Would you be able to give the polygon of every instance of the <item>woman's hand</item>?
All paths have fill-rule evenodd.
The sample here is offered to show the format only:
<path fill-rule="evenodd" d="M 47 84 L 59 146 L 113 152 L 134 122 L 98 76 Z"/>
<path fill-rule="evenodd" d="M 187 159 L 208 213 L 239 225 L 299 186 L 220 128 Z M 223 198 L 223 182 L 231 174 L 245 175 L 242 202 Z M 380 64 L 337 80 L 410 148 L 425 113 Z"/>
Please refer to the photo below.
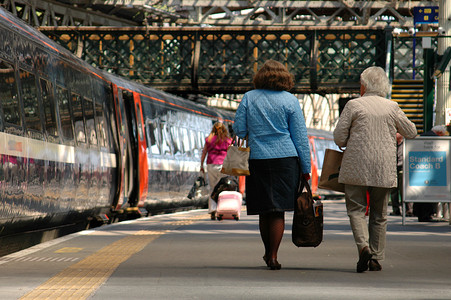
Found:
<path fill-rule="evenodd" d="M 309 173 L 306 173 L 302 175 L 303 177 L 306 181 L 310 180 L 310 178 L 311 178 Z"/>

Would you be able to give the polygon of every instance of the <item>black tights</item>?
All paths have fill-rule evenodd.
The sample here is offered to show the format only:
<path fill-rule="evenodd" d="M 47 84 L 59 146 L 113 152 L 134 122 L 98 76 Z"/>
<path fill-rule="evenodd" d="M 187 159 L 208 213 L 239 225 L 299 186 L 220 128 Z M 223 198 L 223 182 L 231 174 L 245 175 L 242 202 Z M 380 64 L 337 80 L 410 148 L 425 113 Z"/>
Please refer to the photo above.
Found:
<path fill-rule="evenodd" d="M 280 244 L 283 236 L 285 225 L 284 212 L 268 212 L 270 213 L 260 214 L 259 217 L 259 225 L 261 237 L 264 244 L 265 250 L 265 257 L 268 259 L 277 259 L 277 255 Z"/>

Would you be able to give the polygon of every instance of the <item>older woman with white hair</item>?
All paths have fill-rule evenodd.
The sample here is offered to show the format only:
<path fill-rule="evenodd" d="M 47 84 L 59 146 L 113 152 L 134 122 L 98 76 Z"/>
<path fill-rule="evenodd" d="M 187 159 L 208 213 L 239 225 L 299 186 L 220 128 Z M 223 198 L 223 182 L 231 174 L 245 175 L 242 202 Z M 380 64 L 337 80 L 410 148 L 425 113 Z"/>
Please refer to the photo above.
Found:
<path fill-rule="evenodd" d="M 360 91 L 361 97 L 350 101 L 346 105 L 339 119 L 334 132 L 335 143 L 340 147 L 346 147 L 343 158 L 339 176 L 339 182 L 345 184 L 345 194 L 346 206 L 353 234 L 359 255 L 359 260 L 357 264 L 357 272 L 372 271 L 380 271 L 382 268 L 379 262 L 385 258 L 385 250 L 387 215 L 387 209 L 390 190 L 397 185 L 397 143 L 396 132 L 407 138 L 414 138 L 417 133 L 415 125 L 406 116 L 397 103 L 385 98 L 390 89 L 389 81 L 383 69 L 379 67 L 369 67 L 363 71 L 360 77 Z M 367 203 L 367 191 L 370 197 L 369 223 L 367 223 L 365 215 Z"/>

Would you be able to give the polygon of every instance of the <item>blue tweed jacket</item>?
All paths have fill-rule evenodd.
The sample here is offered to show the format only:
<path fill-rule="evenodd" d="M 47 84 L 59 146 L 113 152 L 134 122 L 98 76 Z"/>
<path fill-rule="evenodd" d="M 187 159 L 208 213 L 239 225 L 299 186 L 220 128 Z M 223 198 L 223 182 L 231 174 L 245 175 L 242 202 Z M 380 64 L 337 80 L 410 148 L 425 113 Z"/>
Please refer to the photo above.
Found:
<path fill-rule="evenodd" d="M 248 135 L 248 139 L 251 150 L 250 155 L 250 159 L 264 159 L 293 157 L 298 156 L 301 164 L 301 169 L 303 174 L 311 172 L 310 151 L 305 120 L 297 98 L 289 92 L 258 89 L 247 92 L 244 96 L 236 112 L 233 128 L 236 135 L 242 138 Z"/>

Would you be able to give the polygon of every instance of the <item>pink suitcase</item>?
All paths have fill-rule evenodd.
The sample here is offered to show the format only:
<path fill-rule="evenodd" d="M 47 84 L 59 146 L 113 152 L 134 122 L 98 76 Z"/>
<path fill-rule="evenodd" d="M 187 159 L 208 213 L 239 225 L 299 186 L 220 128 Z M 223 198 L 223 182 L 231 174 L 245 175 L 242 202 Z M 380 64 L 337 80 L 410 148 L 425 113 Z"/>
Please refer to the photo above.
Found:
<path fill-rule="evenodd" d="M 234 219 L 238 221 L 240 217 L 241 210 L 242 204 L 242 194 L 238 192 L 234 191 L 224 191 L 219 194 L 218 199 L 216 214 L 217 220 L 228 219 Z"/>

